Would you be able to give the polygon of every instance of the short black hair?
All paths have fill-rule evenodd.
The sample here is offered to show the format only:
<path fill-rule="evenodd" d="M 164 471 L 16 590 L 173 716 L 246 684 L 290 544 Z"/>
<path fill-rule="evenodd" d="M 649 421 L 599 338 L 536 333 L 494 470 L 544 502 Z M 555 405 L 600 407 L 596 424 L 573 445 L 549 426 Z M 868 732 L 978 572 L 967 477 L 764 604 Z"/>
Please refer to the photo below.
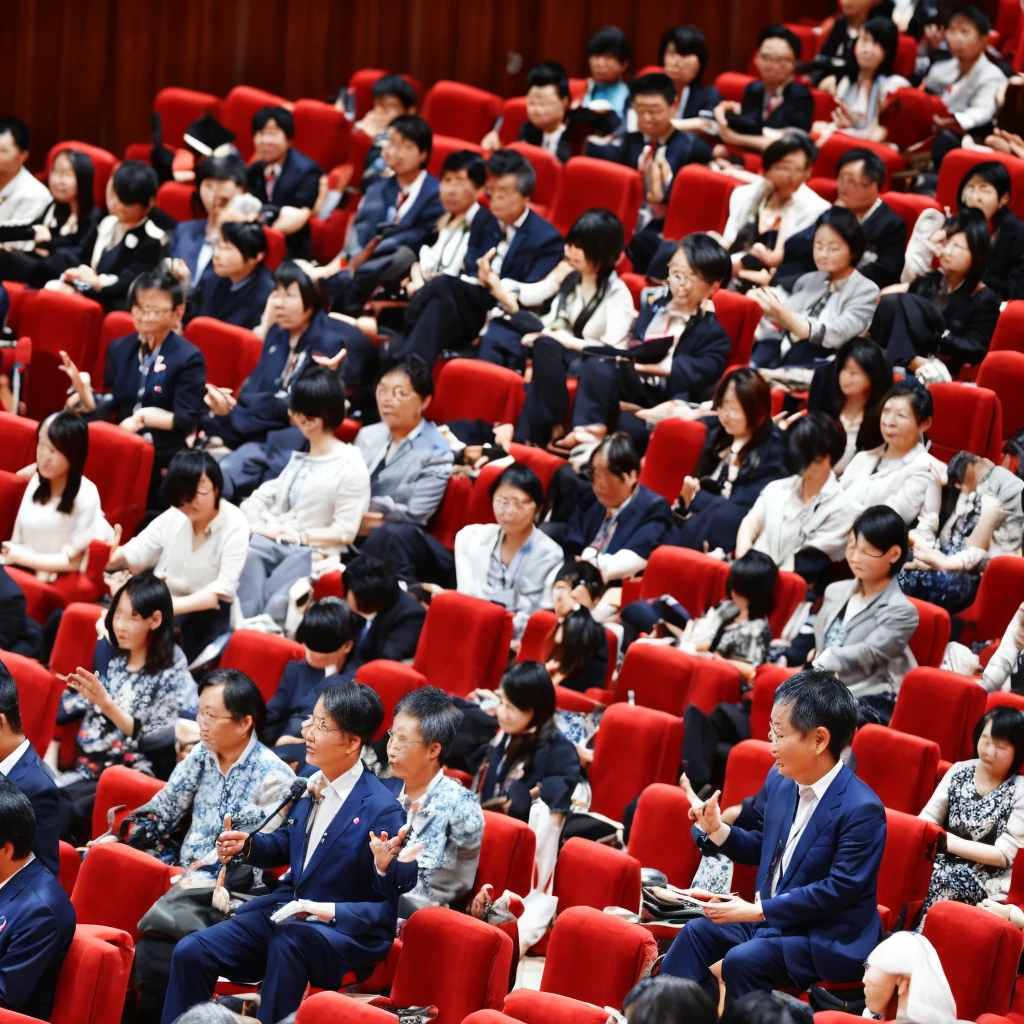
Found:
<path fill-rule="evenodd" d="M 855 214 L 843 207 L 831 206 L 820 215 L 815 225 L 814 234 L 822 227 L 829 227 L 839 235 L 849 248 L 851 265 L 855 268 L 863 256 L 867 245 L 864 231 Z"/>
<path fill-rule="evenodd" d="M 208 478 L 216 491 L 215 508 L 219 508 L 219 503 L 223 488 L 223 475 L 218 463 L 208 451 L 193 449 L 184 449 L 173 456 L 166 471 L 161 489 L 161 496 L 168 506 L 178 509 L 195 498 L 201 477 L 205 474 Z"/>
<path fill-rule="evenodd" d="M 981 210 L 973 208 L 964 208 L 944 222 L 943 229 L 948 240 L 958 233 L 964 233 L 971 256 L 971 266 L 962 286 L 967 294 L 971 294 L 984 277 L 992 256 L 992 237 L 985 217 Z"/>
<path fill-rule="evenodd" d="M 670 106 L 674 106 L 676 98 L 676 88 L 669 76 L 662 72 L 652 72 L 638 76 L 629 83 L 630 96 L 634 99 L 639 96 L 662 96 Z"/>
<path fill-rule="evenodd" d="M 1014 757 L 1007 774 L 1007 779 L 1016 776 L 1024 763 L 1024 712 L 1015 707 L 1005 706 L 997 706 L 990 709 L 979 719 L 973 734 L 973 745 L 976 750 L 987 723 L 991 722 L 991 738 L 1010 742 L 1014 748 Z"/>
<path fill-rule="evenodd" d="M 664 67 L 666 53 L 668 46 L 672 45 L 679 56 L 693 55 L 697 57 L 700 69 L 696 81 L 699 83 L 709 56 L 709 52 L 705 36 L 697 26 L 690 25 L 672 27 L 664 33 L 659 43 L 659 50 L 658 63 Z"/>
<path fill-rule="evenodd" d="M 440 765 L 444 765 L 456 738 L 464 713 L 457 708 L 449 695 L 435 686 L 423 686 L 405 694 L 395 706 L 394 715 L 402 713 L 417 718 L 423 743 L 428 746 L 439 742 L 441 749 L 438 760 Z"/>
<path fill-rule="evenodd" d="M 347 562 L 342 578 L 346 593 L 352 593 L 359 608 L 374 613 L 391 604 L 397 597 L 400 589 L 394 573 L 386 563 L 374 556 L 363 553 Z"/>
<path fill-rule="evenodd" d="M 806 668 L 787 679 L 776 691 L 774 705 L 790 705 L 790 717 L 793 727 L 805 735 L 813 729 L 824 726 L 829 732 L 829 751 L 838 762 L 842 751 L 851 743 L 857 724 L 857 703 L 848 687 L 831 671 L 812 668 Z"/>
<path fill-rule="evenodd" d="M 129 307 L 134 306 L 140 292 L 152 290 L 161 291 L 168 295 L 174 308 L 181 306 L 185 303 L 187 296 L 185 283 L 175 274 L 171 270 L 166 260 L 162 260 L 156 266 L 139 274 L 132 282 L 127 296 Z"/>
<path fill-rule="evenodd" d="M 229 221 L 221 225 L 220 234 L 224 242 L 237 248 L 244 260 L 256 259 L 267 251 L 267 241 L 263 226 L 256 222 Z"/>
<path fill-rule="evenodd" d="M 417 395 L 423 400 L 434 395 L 434 382 L 432 373 L 430 368 L 421 356 L 414 354 L 400 358 L 389 366 L 381 375 L 381 380 L 388 375 L 398 372 L 406 376 Z"/>
<path fill-rule="evenodd" d="M 294 283 L 298 287 L 305 311 L 322 309 L 325 304 L 325 298 L 319 282 L 310 277 L 300 265 L 293 260 L 284 260 L 275 272 L 275 284 L 286 290 Z"/>
<path fill-rule="evenodd" d="M 88 454 L 89 442 L 88 426 L 81 416 L 69 410 L 62 410 L 41 420 L 36 431 L 37 444 L 44 427 L 47 433 L 49 444 L 67 460 L 69 466 L 64 489 L 57 506 L 57 512 L 70 515 L 73 511 L 80 487 Z M 33 503 L 46 504 L 51 500 L 51 480 L 39 476 L 39 484 L 32 496 Z"/>
<path fill-rule="evenodd" d="M 504 149 L 494 153 L 487 162 L 488 175 L 495 178 L 511 174 L 515 176 L 517 189 L 524 198 L 530 198 L 536 185 L 536 173 L 529 160 L 516 150 Z"/>
<path fill-rule="evenodd" d="M 694 980 L 663 974 L 653 977 L 644 978 L 625 996 L 622 1006 L 624 1012 L 629 1011 L 629 1024 L 678 1024 L 684 1020 L 687 1024 L 717 1024 L 717 1009 L 714 1002 L 705 990 Z"/>
<path fill-rule="evenodd" d="M 963 18 L 973 23 L 980 36 L 987 36 L 992 30 L 992 23 L 988 16 L 975 5 L 963 4 L 953 8 L 948 15 L 947 24 L 951 24 L 954 18 Z"/>
<path fill-rule="evenodd" d="M 789 155 L 800 152 L 805 154 L 808 167 L 812 167 L 817 158 L 818 151 L 816 146 L 807 134 L 790 130 L 770 144 L 763 153 L 763 170 L 766 171 Z"/>
<path fill-rule="evenodd" d="M 334 596 L 328 596 L 310 603 L 296 631 L 295 639 L 314 653 L 332 654 L 353 640 L 352 613 L 344 600 Z"/>
<path fill-rule="evenodd" d="M 0 847 L 10 843 L 13 848 L 13 859 L 20 860 L 27 858 L 32 851 L 36 833 L 36 818 L 31 804 L 27 796 L 5 777 L 0 777 Z"/>
<path fill-rule="evenodd" d="M 789 45 L 796 61 L 800 61 L 802 54 L 802 44 L 800 38 L 791 30 L 780 24 L 768 25 L 762 30 L 757 39 L 758 50 L 765 41 L 775 38 L 780 39 Z"/>
<path fill-rule="evenodd" d="M 565 562 L 557 575 L 555 583 L 562 581 L 568 582 L 572 590 L 581 585 L 585 587 L 592 599 L 596 602 L 609 587 L 599 569 L 591 563 L 570 559 Z"/>
<path fill-rule="evenodd" d="M 4 663 L 0 660 L 0 714 L 4 715 L 11 730 L 17 733 L 23 732 L 19 701 L 16 683 L 12 675 Z"/>
<path fill-rule="evenodd" d="M 934 405 L 931 393 L 926 386 L 915 377 L 910 375 L 895 383 L 889 391 L 883 402 L 883 407 L 890 400 L 894 398 L 906 398 L 910 406 L 918 426 L 934 416 Z"/>
<path fill-rule="evenodd" d="M 238 721 L 247 716 L 252 718 L 254 732 L 258 733 L 262 732 L 266 717 L 266 705 L 259 689 L 256 684 L 249 676 L 237 669 L 215 669 L 207 674 L 199 684 L 198 691 L 200 695 L 207 689 L 217 686 L 223 686 L 222 698 L 225 708 L 234 720 Z"/>
<path fill-rule="evenodd" d="M 422 118 L 416 115 L 404 114 L 396 117 L 388 124 L 387 129 L 394 130 L 404 138 L 413 143 L 423 155 L 420 166 L 425 166 L 429 160 L 432 148 L 433 135 L 429 124 Z"/>
<path fill-rule="evenodd" d="M 154 203 L 159 183 L 157 175 L 153 168 L 137 160 L 125 160 L 115 170 L 111 179 L 112 188 L 118 199 L 125 205 L 137 204 L 147 208 Z"/>
<path fill-rule="evenodd" d="M 615 267 L 625 247 L 625 239 L 623 225 L 617 216 L 606 208 L 595 208 L 586 211 L 578 217 L 566 235 L 565 244 L 573 246 L 582 250 L 587 260 L 598 268 L 598 278 L 607 277 Z"/>
<path fill-rule="evenodd" d="M 861 537 L 878 550 L 884 553 L 895 546 L 900 548 L 900 555 L 890 567 L 889 572 L 890 577 L 896 576 L 904 564 L 909 560 L 910 552 L 907 527 L 902 517 L 893 509 L 886 505 L 873 505 L 861 512 L 854 521 L 851 530 L 854 537 Z"/>
<path fill-rule="evenodd" d="M 315 366 L 298 376 L 291 385 L 289 400 L 289 409 L 310 418 L 320 418 L 325 428 L 334 432 L 344 421 L 346 410 L 345 388 L 338 374 L 325 367 Z"/>
<path fill-rule="evenodd" d="M 379 697 L 371 687 L 357 682 L 342 682 L 327 687 L 321 692 L 325 709 L 342 733 L 359 737 L 364 745 L 370 742 L 384 720 L 384 709 Z"/>
<path fill-rule="evenodd" d="M 591 464 L 598 454 L 603 455 L 607 463 L 608 471 L 623 480 L 631 471 L 639 474 L 641 466 L 640 458 L 630 436 L 621 430 L 607 435 L 594 450 L 590 459 Z"/>
<path fill-rule="evenodd" d="M 883 59 L 876 73 L 880 76 L 892 75 L 898 51 L 899 39 L 899 30 L 890 17 L 874 16 L 867 19 L 861 27 L 883 50 L 884 54 Z M 859 72 L 854 59 L 847 72 L 848 77 L 855 81 Z"/>
<path fill-rule="evenodd" d="M 884 187 L 887 176 L 885 163 L 877 153 L 869 149 L 861 147 L 849 150 L 843 153 L 837 161 L 837 177 L 840 170 L 851 163 L 863 162 L 863 175 L 868 181 L 876 184 L 880 190 Z"/>
<path fill-rule="evenodd" d="M 446 174 L 454 174 L 464 170 L 467 176 L 478 188 L 482 188 L 486 182 L 487 170 L 483 157 L 479 153 L 469 150 L 458 150 L 449 154 L 445 159 L 440 169 L 439 180 L 443 180 Z"/>
<path fill-rule="evenodd" d="M 405 109 L 410 109 L 416 106 L 417 98 L 415 90 L 401 75 L 392 73 L 384 75 L 373 84 L 371 94 L 374 99 L 380 99 L 386 97 L 392 97 L 398 100 Z"/>
<path fill-rule="evenodd" d="M 754 991 L 728 1003 L 721 1018 L 722 1024 L 813 1024 L 813 1013 L 810 1007 L 790 995 L 776 991 Z"/>
<path fill-rule="evenodd" d="M 731 259 L 728 253 L 719 242 L 710 235 L 702 232 L 694 232 L 684 237 L 679 243 L 677 251 L 682 251 L 692 271 L 708 285 L 715 284 L 726 286 L 731 279 L 733 270 Z"/>
<path fill-rule="evenodd" d="M 499 488 L 503 486 L 513 487 L 523 492 L 536 506 L 538 510 L 544 506 L 544 486 L 534 471 L 523 463 L 514 463 L 502 471 L 489 488 L 489 495 L 492 499 Z"/>
<path fill-rule="evenodd" d="M 290 111 L 279 105 L 269 105 L 259 109 L 253 114 L 251 122 L 251 131 L 254 135 L 265 127 L 272 119 L 290 140 L 294 137 L 295 131 L 294 119 Z"/>
<path fill-rule="evenodd" d="M 212 156 L 203 160 L 195 170 L 195 180 L 197 186 L 206 180 L 223 181 L 231 181 L 243 189 L 247 186 L 246 166 L 243 160 L 237 154 L 227 154 L 223 156 Z"/>
<path fill-rule="evenodd" d="M 726 593 L 731 597 L 735 592 L 749 601 L 749 619 L 764 619 L 770 615 L 774 607 L 774 590 L 778 576 L 778 568 L 769 555 L 756 550 L 751 550 L 731 564 L 726 584 Z"/>
<path fill-rule="evenodd" d="M 133 612 L 144 618 L 149 618 L 158 611 L 162 614 L 161 625 L 149 632 L 146 661 L 142 670 L 147 673 L 156 673 L 171 667 L 174 660 L 174 619 L 172 598 L 166 583 L 149 569 L 128 579 L 115 593 L 104 620 L 107 636 L 115 654 L 126 654 L 118 645 L 114 629 L 114 617 L 122 595 L 126 595 Z"/>
<path fill-rule="evenodd" d="M 811 411 L 796 420 L 785 432 L 787 467 L 795 474 L 803 473 L 809 466 L 823 456 L 827 456 L 833 468 L 842 458 L 846 449 L 846 430 L 834 417 L 819 411 Z"/>
<path fill-rule="evenodd" d="M 960 182 L 957 193 L 957 204 L 959 209 L 964 209 L 962 196 L 965 188 L 972 178 L 979 177 L 995 189 L 999 198 L 1012 195 L 1012 186 L 1009 171 L 1006 165 L 996 160 L 988 160 L 976 164 L 968 169 L 963 176 Z"/>
<path fill-rule="evenodd" d="M 962 483 L 967 467 L 982 462 L 982 457 L 970 451 L 962 450 L 953 455 L 950 459 L 947 468 L 947 479 L 949 484 L 954 485 Z"/>
<path fill-rule="evenodd" d="M 27 124 L 19 118 L 9 117 L 0 117 L 0 135 L 10 133 L 14 143 L 20 152 L 25 152 L 30 149 L 31 139 L 31 133 Z"/>
<path fill-rule="evenodd" d="M 526 84 L 527 92 L 530 88 L 539 87 L 554 86 L 560 98 L 567 100 L 570 96 L 568 76 L 562 64 L 555 61 L 544 61 L 532 68 L 526 77 Z"/>
<path fill-rule="evenodd" d="M 622 63 L 628 63 L 632 57 L 631 46 L 624 31 L 615 26 L 609 26 L 601 29 L 593 34 L 588 42 L 587 49 L 587 57 L 611 54 Z"/>

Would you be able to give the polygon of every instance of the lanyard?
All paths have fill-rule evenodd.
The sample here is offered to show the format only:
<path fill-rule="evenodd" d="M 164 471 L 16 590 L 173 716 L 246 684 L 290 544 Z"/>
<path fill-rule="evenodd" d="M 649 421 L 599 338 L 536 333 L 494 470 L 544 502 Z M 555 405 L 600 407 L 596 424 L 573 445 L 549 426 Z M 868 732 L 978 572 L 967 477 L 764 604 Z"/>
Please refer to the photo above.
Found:
<path fill-rule="evenodd" d="M 145 394 L 148 376 L 156 358 L 157 353 L 152 350 L 147 357 L 141 360 L 140 367 L 140 382 L 137 392 L 137 400 L 132 412 L 138 412 L 143 406 L 143 399 Z M 140 342 L 140 356 L 142 347 Z"/>

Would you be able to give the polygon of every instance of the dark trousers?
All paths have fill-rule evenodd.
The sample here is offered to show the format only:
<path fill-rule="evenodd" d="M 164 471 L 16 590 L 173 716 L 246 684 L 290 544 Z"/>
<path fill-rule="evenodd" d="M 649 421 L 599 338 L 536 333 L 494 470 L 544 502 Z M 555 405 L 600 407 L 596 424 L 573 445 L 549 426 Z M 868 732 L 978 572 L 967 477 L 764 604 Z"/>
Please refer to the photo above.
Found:
<path fill-rule="evenodd" d="M 807 340 L 795 341 L 783 356 L 781 352 L 782 337 L 769 337 L 756 342 L 752 350 L 751 365 L 757 368 L 777 369 L 782 366 L 814 366 L 822 362 L 829 355 L 822 347 Z"/>
<path fill-rule="evenodd" d="M 906 293 L 884 296 L 879 302 L 869 331 L 870 335 L 884 350 L 889 365 L 907 367 L 915 358 L 932 356 L 937 351 L 939 338 L 946 327 L 943 315 L 934 303 L 918 295 Z"/>
<path fill-rule="evenodd" d="M 493 298 L 486 289 L 448 275 L 439 275 L 428 282 L 417 293 L 407 310 L 404 339 L 392 343 L 392 356 L 417 354 L 432 368 L 441 352 L 448 350 L 461 350 L 471 345 L 485 324 L 487 312 L 493 304 Z"/>
<path fill-rule="evenodd" d="M 533 373 L 531 382 L 526 385 L 526 398 L 515 431 L 514 440 L 519 443 L 531 442 L 543 446 L 551 441 L 554 428 L 563 422 L 570 406 L 567 382 L 569 376 L 578 376 L 581 363 L 578 354 L 567 349 L 551 337 L 541 336 L 535 340 L 533 348 Z"/>
<path fill-rule="evenodd" d="M 632 364 L 623 364 L 611 359 L 589 358 L 582 362 L 579 373 L 579 383 L 572 418 L 573 427 L 604 424 L 614 429 L 619 423 L 621 416 L 619 406 L 620 401 L 624 400 L 645 408 L 651 408 L 667 398 L 667 393 L 663 387 L 646 383 L 637 373 Z"/>
<path fill-rule="evenodd" d="M 217 608 L 194 612 L 176 617 L 175 626 L 180 630 L 182 650 L 190 663 L 202 652 L 207 645 L 229 630 L 231 606 L 228 602 L 220 601 Z"/>
<path fill-rule="evenodd" d="M 447 588 L 455 587 L 454 555 L 435 538 L 416 525 L 408 523 L 387 523 L 370 533 L 360 545 L 360 551 L 380 559 L 386 563 L 398 577 L 408 582 L 431 582 Z"/>
<path fill-rule="evenodd" d="M 395 289 L 407 276 L 418 255 L 405 245 L 399 248 L 383 255 L 370 258 L 352 274 L 343 272 L 325 280 L 325 289 L 332 302 L 332 307 L 353 316 L 361 315 L 365 304 L 379 285 L 391 286 Z"/>
<path fill-rule="evenodd" d="M 264 979 L 258 1018 L 264 1024 L 275 1024 L 298 1009 L 307 985 L 330 990 L 337 989 L 346 970 L 327 937 L 324 925 L 290 920 L 275 926 L 270 920 L 269 911 L 243 913 L 203 931 L 192 934 L 177 944 L 172 958 L 169 983 L 162 1019 L 163 1024 L 172 1024 L 189 1007 L 210 999 L 219 975 L 240 981 Z"/>
<path fill-rule="evenodd" d="M 272 432 L 264 442 L 246 442 L 223 458 L 220 463 L 224 484 L 222 495 L 227 500 L 238 503 L 251 494 L 264 482 L 279 476 L 289 461 L 293 451 L 301 450 L 305 442 L 296 427 Z M 289 444 L 295 434 L 299 443 L 293 445 Z"/>
<path fill-rule="evenodd" d="M 529 352 L 522 344 L 523 331 L 500 319 L 494 319 L 487 324 L 485 333 L 481 336 L 478 354 L 479 359 L 522 373 L 525 369 Z"/>
<path fill-rule="evenodd" d="M 59 792 L 60 800 L 58 808 L 60 820 L 60 838 L 76 846 L 82 846 L 92 838 L 92 816 L 97 784 L 96 780 L 84 780 L 61 788 Z"/>

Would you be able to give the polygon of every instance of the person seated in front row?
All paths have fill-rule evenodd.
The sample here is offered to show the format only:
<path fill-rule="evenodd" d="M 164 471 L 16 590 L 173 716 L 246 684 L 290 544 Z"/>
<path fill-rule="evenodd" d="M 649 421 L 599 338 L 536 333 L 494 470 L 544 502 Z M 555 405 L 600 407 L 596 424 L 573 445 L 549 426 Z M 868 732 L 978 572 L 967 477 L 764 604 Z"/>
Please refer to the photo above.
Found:
<path fill-rule="evenodd" d="M 361 665 L 373 660 L 410 661 L 414 657 L 427 610 L 413 595 L 401 587 L 388 565 L 368 554 L 360 554 L 346 564 L 344 575 L 345 598 L 349 609 L 357 619 L 353 626 L 356 643 L 339 676 L 339 681 L 351 680 Z"/>
<path fill-rule="evenodd" d="M 64 889 L 33 852 L 36 836 L 36 820 L 30 799 L 6 778 L 0 784 L 0 916 L 4 924 L 0 952 L 0 963 L 3 969 L 0 979 L 0 1009 L 44 1020 L 50 1019 L 61 970 L 75 934 L 75 911 Z"/>
<path fill-rule="evenodd" d="M 592 612 L 607 589 L 600 572 L 593 564 L 572 559 L 565 562 L 552 588 L 552 603 L 557 620 L 545 640 L 544 654 L 546 667 L 554 684 L 581 692 L 591 688 L 604 688 L 608 677 L 609 648 L 605 629 L 594 618 Z"/>
<path fill-rule="evenodd" d="M 996 651 L 989 660 L 977 682 L 989 693 L 1002 690 L 1024 691 L 1024 664 L 1021 659 L 1021 655 L 1024 650 L 1024 603 L 1022 603 L 1007 626 Z"/>
<path fill-rule="evenodd" d="M 519 141 L 541 148 L 554 155 L 564 164 L 572 154 L 567 131 L 566 119 L 570 105 L 570 94 L 568 78 L 563 65 L 554 61 L 545 61 L 530 70 L 526 80 L 526 119 L 520 126 L 517 137 Z M 501 120 L 481 141 L 481 147 L 489 154 L 503 147 L 498 131 Z"/>
<path fill-rule="evenodd" d="M 454 778 L 447 777 L 443 770 L 464 715 L 445 692 L 433 686 L 424 686 L 405 695 L 397 702 L 387 740 L 387 759 L 390 776 L 382 781 L 406 814 L 406 847 L 423 846 L 417 857 L 417 885 L 402 897 L 399 907 L 399 918 L 408 917 L 410 912 L 424 906 L 462 907 L 471 895 L 479 863 L 485 822 L 477 797 Z"/>
<path fill-rule="evenodd" d="M 280 105 L 260 108 L 253 116 L 251 126 L 255 159 L 248 168 L 249 191 L 264 204 L 263 222 L 286 235 L 287 254 L 291 258 L 309 258 L 311 242 L 309 220 L 318 202 L 322 168 L 292 145 L 295 129 L 292 113 Z"/>
<path fill-rule="evenodd" d="M 167 251 L 169 239 L 165 231 L 151 219 L 158 185 L 156 175 L 152 168 L 138 161 L 123 161 L 108 180 L 106 192 L 107 216 L 92 227 L 74 256 L 78 261 L 64 270 L 59 279 L 48 282 L 47 288 L 97 299 L 107 310 L 131 308 L 131 285 L 141 274 L 154 271 Z"/>
<path fill-rule="evenodd" d="M 555 227 L 528 208 L 537 176 L 527 159 L 514 150 L 502 150 L 492 155 L 487 162 L 490 209 L 499 222 L 502 234 L 499 244 L 479 258 L 474 275 L 435 277 L 422 288 L 420 301 L 407 309 L 403 338 L 393 341 L 392 352 L 418 355 L 431 368 L 442 351 L 466 349 L 480 335 L 479 358 L 517 368 L 525 367 L 526 353 L 521 344 L 521 331 L 501 330 L 506 313 L 498 304 L 492 289 L 499 285 L 513 292 L 523 285 L 541 281 L 563 257 L 564 240 Z"/>
<path fill-rule="evenodd" d="M 162 500 L 169 507 L 137 535 L 112 551 L 105 571 L 114 572 L 126 569 L 135 574 L 151 568 L 167 584 L 172 596 L 175 628 L 180 631 L 182 649 L 191 664 L 209 644 L 230 630 L 231 608 L 237 596 L 240 576 L 248 554 L 250 531 L 247 519 L 237 507 L 222 498 L 223 479 L 219 465 L 208 452 L 187 449 L 173 456 L 162 484 Z"/>
<path fill-rule="evenodd" d="M 840 0 L 838 17 L 831 19 L 831 28 L 817 53 L 811 59 L 812 68 L 807 72 L 807 77 L 816 87 L 829 76 L 841 76 L 845 70 L 854 65 L 856 58 L 856 47 L 862 29 L 871 18 L 887 21 L 893 29 L 894 37 L 899 33 L 885 9 L 892 3 L 883 4 L 883 0 Z M 881 3 L 884 10 L 876 15 L 875 10 Z"/>
<path fill-rule="evenodd" d="M 710 147 L 694 133 L 677 131 L 673 125 L 676 90 L 673 81 L 664 73 L 649 73 L 634 79 L 629 86 L 638 129 L 609 144 L 588 143 L 587 155 L 612 161 L 639 170 L 644 179 L 644 203 L 641 207 L 636 231 L 627 249 L 635 271 L 643 275 L 660 243 L 674 179 L 682 167 L 690 163 L 709 164 L 712 156 Z"/>
<path fill-rule="evenodd" d="M 786 680 L 776 692 L 771 715 L 770 739 L 776 763 L 767 776 L 763 827 L 750 831 L 722 823 L 718 794 L 690 813 L 707 842 L 738 863 L 758 865 L 755 902 L 695 890 L 692 894 L 706 903 L 704 916 L 688 923 L 675 940 L 662 966 L 662 974 L 687 978 L 718 990 L 710 969 L 719 964 L 728 999 L 736 999 L 750 992 L 786 987 L 805 988 L 816 981 L 847 982 L 859 980 L 865 959 L 883 936 L 875 894 L 886 829 L 884 808 L 877 796 L 844 765 L 839 756 L 851 741 L 858 721 L 854 698 L 831 671 L 806 670 Z"/>
<path fill-rule="evenodd" d="M 202 411 L 206 366 L 202 353 L 177 332 L 185 309 L 186 283 L 164 264 L 136 276 L 128 293 L 135 332 L 113 341 L 107 348 L 103 381 L 104 393 L 96 393 L 88 376 L 81 373 L 65 352 L 61 352 L 62 364 L 75 393 L 68 399 L 68 407 L 85 414 L 86 418 L 115 422 L 124 430 L 141 436 L 155 447 L 147 508 L 159 509 L 162 475 L 174 454 L 187 446 L 187 439 L 197 429 Z"/>
<path fill-rule="evenodd" d="M 934 946 L 919 932 L 895 931 L 872 951 L 865 961 L 864 978 L 865 1015 L 884 1019 L 895 1005 L 895 1019 L 921 1021 L 926 1020 L 936 1024 L 957 1024 L 957 1009 L 955 999 Z"/>
<path fill-rule="evenodd" d="M 216 841 L 220 861 L 248 863 L 263 868 L 290 866 L 290 879 L 271 894 L 248 901 L 232 918 L 186 938 L 175 946 L 162 1024 L 171 1024 L 188 1008 L 211 997 L 218 977 L 226 973 L 249 979 L 264 978 L 257 1020 L 272 1024 L 297 1011 L 308 985 L 337 991 L 346 972 L 382 962 L 394 941 L 399 896 L 417 883 L 415 861 L 390 861 L 381 873 L 377 856 L 385 857 L 383 832 L 396 852 L 402 846 L 405 815 L 387 788 L 362 766 L 361 752 L 383 722 L 384 710 L 375 692 L 363 684 L 341 684 L 325 688 L 304 731 L 308 762 L 319 769 L 310 780 L 311 793 L 293 805 L 291 823 L 267 835 L 226 829 Z"/>
<path fill-rule="evenodd" d="M 326 687 L 340 681 L 353 647 L 354 630 L 351 612 L 343 599 L 331 596 L 310 602 L 296 632 L 296 640 L 304 646 L 304 659 L 290 661 L 286 667 L 277 688 L 267 706 L 266 722 L 260 733 L 262 741 L 270 745 L 281 758 L 292 765 L 305 766 L 305 746 L 301 736 L 302 726 L 310 716 L 320 695 Z"/>

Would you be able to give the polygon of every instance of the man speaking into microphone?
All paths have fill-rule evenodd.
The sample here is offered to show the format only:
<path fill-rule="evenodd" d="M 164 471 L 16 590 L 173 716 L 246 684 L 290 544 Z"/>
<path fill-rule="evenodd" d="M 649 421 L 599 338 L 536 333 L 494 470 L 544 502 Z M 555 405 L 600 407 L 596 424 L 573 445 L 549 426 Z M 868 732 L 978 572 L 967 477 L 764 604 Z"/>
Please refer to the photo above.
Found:
<path fill-rule="evenodd" d="M 405 849 L 397 859 L 391 859 L 404 840 L 404 813 L 391 794 L 363 765 L 359 754 L 383 722 L 384 710 L 375 692 L 363 684 L 344 683 L 325 688 L 303 730 L 307 762 L 320 770 L 309 780 L 310 793 L 294 805 L 288 825 L 266 835 L 225 830 L 217 841 L 218 854 L 224 863 L 236 857 L 256 866 L 268 868 L 290 865 L 290 879 L 274 893 L 245 903 L 231 919 L 183 939 L 174 950 L 162 1023 L 169 1024 L 192 1005 L 210 999 L 219 975 L 238 980 L 264 978 L 258 1020 L 273 1024 L 297 1010 L 307 986 L 337 990 L 346 972 L 384 960 L 394 939 L 399 895 L 416 884 L 415 848 Z M 389 856 L 379 858 L 387 870 L 378 872 L 374 858 L 386 845 Z"/>
<path fill-rule="evenodd" d="M 885 810 L 877 796 L 844 765 L 839 756 L 852 739 L 856 725 L 856 701 L 848 689 L 832 672 L 810 669 L 790 677 L 776 692 L 769 737 L 776 762 L 765 783 L 765 807 L 761 829 L 745 830 L 722 823 L 718 793 L 690 814 L 705 835 L 699 838 L 737 863 L 758 865 L 755 902 L 694 891 L 690 894 L 706 902 L 704 917 L 686 923 L 663 962 L 662 973 L 708 983 L 711 967 L 720 961 L 727 998 L 734 999 L 752 991 L 794 986 L 802 990 L 818 981 L 844 982 L 860 980 L 867 956 L 883 936 L 877 905 L 877 878 L 886 838 Z"/>

